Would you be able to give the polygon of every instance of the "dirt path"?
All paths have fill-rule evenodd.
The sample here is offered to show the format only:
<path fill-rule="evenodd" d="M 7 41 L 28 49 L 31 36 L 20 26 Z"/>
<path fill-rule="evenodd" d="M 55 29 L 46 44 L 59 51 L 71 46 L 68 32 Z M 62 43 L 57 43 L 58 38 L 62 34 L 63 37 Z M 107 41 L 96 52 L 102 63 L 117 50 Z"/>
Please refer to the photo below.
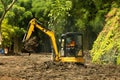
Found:
<path fill-rule="evenodd" d="M 87 62 L 87 67 L 84 67 L 80 65 L 77 65 L 73 63 L 55 63 L 50 60 L 51 59 L 50 55 L 33 54 L 30 56 L 0 56 L 0 80 L 120 80 L 120 66 L 110 65 L 98 65 L 92 64 Z"/>

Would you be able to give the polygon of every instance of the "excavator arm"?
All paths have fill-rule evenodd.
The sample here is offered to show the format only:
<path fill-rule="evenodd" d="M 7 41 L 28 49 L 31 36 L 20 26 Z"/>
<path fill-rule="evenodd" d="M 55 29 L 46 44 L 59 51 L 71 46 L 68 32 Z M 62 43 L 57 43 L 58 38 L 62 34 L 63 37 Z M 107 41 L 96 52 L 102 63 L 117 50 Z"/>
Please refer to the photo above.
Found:
<path fill-rule="evenodd" d="M 43 28 L 40 24 L 38 24 L 36 19 L 35 18 L 33 19 L 29 22 L 29 26 L 28 30 L 23 39 L 23 41 L 27 41 L 30 37 L 32 33 L 33 32 L 35 27 L 39 29 L 39 30 L 43 32 L 50 37 L 53 47 L 55 53 L 55 57 L 54 60 L 56 61 L 60 61 L 60 57 L 58 51 L 57 44 L 56 43 L 56 39 L 53 31 L 52 31 L 48 29 Z"/>

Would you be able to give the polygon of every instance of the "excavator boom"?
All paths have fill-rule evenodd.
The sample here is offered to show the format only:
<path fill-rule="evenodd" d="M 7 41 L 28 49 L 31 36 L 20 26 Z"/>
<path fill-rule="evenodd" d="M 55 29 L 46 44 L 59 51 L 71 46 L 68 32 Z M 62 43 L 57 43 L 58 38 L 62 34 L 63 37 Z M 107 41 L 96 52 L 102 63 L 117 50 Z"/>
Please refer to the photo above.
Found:
<path fill-rule="evenodd" d="M 58 61 L 59 61 L 59 56 L 58 49 L 56 44 L 56 40 L 55 37 L 54 32 L 48 29 L 46 29 L 42 27 L 40 27 L 42 26 L 38 24 L 36 19 L 35 18 L 33 19 L 29 22 L 29 28 L 27 32 L 24 37 L 23 41 L 25 41 L 29 39 L 31 35 L 34 30 L 35 27 L 39 29 L 39 30 L 43 32 L 50 37 L 52 44 L 54 48 L 53 47 L 55 54 L 55 59 L 53 60 Z"/>

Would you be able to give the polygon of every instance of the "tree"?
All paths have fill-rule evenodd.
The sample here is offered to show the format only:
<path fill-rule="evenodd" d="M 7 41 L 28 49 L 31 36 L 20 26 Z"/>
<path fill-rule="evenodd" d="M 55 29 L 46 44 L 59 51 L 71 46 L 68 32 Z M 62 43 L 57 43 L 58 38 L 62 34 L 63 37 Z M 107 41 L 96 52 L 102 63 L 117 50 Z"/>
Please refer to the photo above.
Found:
<path fill-rule="evenodd" d="M 25 29 L 15 26 L 11 26 L 13 25 L 8 24 L 8 19 L 4 19 L 2 25 L 2 37 L 3 35 L 2 39 L 3 41 L 2 46 L 5 47 L 10 47 L 12 44 L 15 36 L 17 39 L 19 35 L 19 37 L 23 34 L 24 30 Z M 7 26 L 7 27 L 6 28 L 6 26 Z M 22 34 L 19 34 L 20 33 Z"/>
<path fill-rule="evenodd" d="M 65 30 L 66 28 L 64 27 L 68 24 L 67 19 L 70 15 L 69 11 L 71 10 L 72 6 L 72 2 L 69 0 L 55 0 L 55 1 L 52 5 L 52 7 L 49 14 L 48 15 L 50 19 L 48 24 L 49 28 L 55 32 L 57 36 L 59 36 L 60 38 L 60 36 Z"/>
<path fill-rule="evenodd" d="M 17 4 L 16 2 L 15 6 L 14 4 L 12 9 L 11 10 L 11 11 L 8 12 L 5 17 L 8 21 L 8 24 L 12 26 L 14 30 L 14 35 L 12 35 L 12 40 L 9 42 L 13 42 L 14 44 L 13 43 L 14 53 L 18 53 L 21 49 L 20 45 L 21 47 L 20 43 L 21 45 L 22 42 L 23 33 L 25 33 L 24 27 L 26 30 L 29 20 L 27 19 L 31 19 L 33 16 L 31 12 L 32 11 L 26 10 L 26 9 L 23 4 L 24 4 L 24 1 L 23 0 L 19 0 Z M 29 1 L 25 2 L 25 3 L 29 3 L 27 2 Z"/>
<path fill-rule="evenodd" d="M 16 1 L 17 0 L 12 0 L 12 2 L 4 0 L 0 0 L 1 2 L 0 3 L 2 4 L 3 12 L 0 19 L 0 38 L 1 40 L 0 41 L 2 41 L 2 35 L 1 28 L 2 30 L 1 25 L 3 20 L 6 14 L 12 7 Z"/>

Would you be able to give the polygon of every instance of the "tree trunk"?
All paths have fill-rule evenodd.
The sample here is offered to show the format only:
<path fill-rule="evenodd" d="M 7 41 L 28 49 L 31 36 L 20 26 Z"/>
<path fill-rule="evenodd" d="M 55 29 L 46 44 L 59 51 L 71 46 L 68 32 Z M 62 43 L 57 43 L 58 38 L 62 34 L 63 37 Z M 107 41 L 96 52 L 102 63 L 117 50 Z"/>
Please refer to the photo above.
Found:
<path fill-rule="evenodd" d="M 14 40 L 14 46 L 13 44 L 14 49 L 13 50 L 15 51 L 13 51 L 16 55 L 18 53 L 19 49 L 19 43 L 18 45 L 19 41 L 18 43 L 18 38 L 15 37 Z"/>
<path fill-rule="evenodd" d="M 87 28 L 85 32 L 84 30 L 83 41 L 84 46 L 83 44 L 84 51 L 85 50 L 91 50 L 93 43 L 95 40 L 97 36 L 93 31 L 92 33 L 89 27 L 88 30 Z"/>

